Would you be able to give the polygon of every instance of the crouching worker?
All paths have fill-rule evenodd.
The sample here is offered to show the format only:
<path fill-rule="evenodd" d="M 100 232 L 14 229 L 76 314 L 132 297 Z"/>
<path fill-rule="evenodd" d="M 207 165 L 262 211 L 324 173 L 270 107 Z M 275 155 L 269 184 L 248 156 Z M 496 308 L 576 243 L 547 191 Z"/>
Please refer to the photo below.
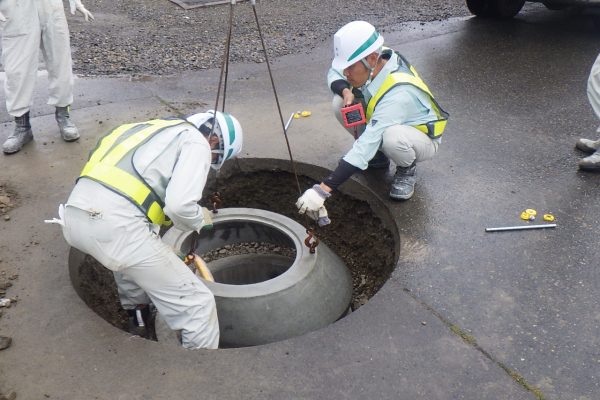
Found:
<path fill-rule="evenodd" d="M 91 256 L 114 273 L 122 306 L 132 316 L 147 313 L 148 304 L 152 302 L 163 319 L 172 330 L 181 331 L 182 347 L 217 349 L 219 341 L 219 327 L 214 296 L 202 282 L 158 235 L 160 225 L 171 225 L 183 231 L 200 231 L 208 222 L 198 202 L 201 198 L 210 168 L 218 170 L 225 161 L 234 157 L 241 151 L 243 135 L 239 122 L 227 113 L 215 112 L 211 111 L 190 115 L 184 119 L 172 118 L 122 125 L 103 137 L 92 152 L 66 204 L 59 207 L 59 218 L 49 222 L 61 223 L 65 240 L 72 246 Z"/>
<path fill-rule="evenodd" d="M 383 46 L 384 39 L 370 23 L 363 21 L 353 21 L 341 28 L 334 36 L 334 58 L 328 74 L 328 84 L 334 95 L 333 106 L 337 118 L 356 139 L 352 147 L 343 157 L 335 171 L 320 184 L 308 190 L 299 198 L 297 203 L 300 213 L 307 213 L 321 224 L 328 222 L 323 204 L 330 193 L 358 171 L 370 168 L 388 168 L 390 158 L 396 166 L 396 173 L 390 186 L 389 197 L 394 200 L 408 200 L 413 196 L 416 179 L 416 163 L 433 158 L 437 152 L 448 115 L 434 99 L 428 87 L 419 76 L 415 69 L 401 54 Z"/>

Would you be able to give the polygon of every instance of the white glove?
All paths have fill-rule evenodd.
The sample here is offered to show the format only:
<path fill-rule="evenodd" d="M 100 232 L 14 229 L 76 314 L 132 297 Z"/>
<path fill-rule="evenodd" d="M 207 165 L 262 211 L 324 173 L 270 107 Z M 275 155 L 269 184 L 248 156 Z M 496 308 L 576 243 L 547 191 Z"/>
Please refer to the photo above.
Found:
<path fill-rule="evenodd" d="M 4 22 L 6 21 L 6 17 L 4 16 L 2 12 L 0 12 L 0 21 Z"/>
<path fill-rule="evenodd" d="M 313 187 L 305 191 L 303 195 L 299 197 L 296 203 L 296 207 L 298 208 L 300 214 L 304 214 L 308 211 L 318 214 L 319 209 L 323 207 L 325 200 L 331 195 L 323 189 L 317 183 Z"/>
<path fill-rule="evenodd" d="M 82 3 L 81 0 L 69 0 L 70 6 L 70 13 L 74 15 L 76 10 L 80 11 L 83 15 L 86 21 L 89 21 L 89 19 L 94 20 L 92 13 L 88 11 Z"/>
<path fill-rule="evenodd" d="M 326 209 L 323 205 L 318 211 L 306 211 L 306 215 L 310 218 L 316 221 L 320 227 L 322 227 L 330 224 L 331 220 L 329 219 L 328 214 Z"/>

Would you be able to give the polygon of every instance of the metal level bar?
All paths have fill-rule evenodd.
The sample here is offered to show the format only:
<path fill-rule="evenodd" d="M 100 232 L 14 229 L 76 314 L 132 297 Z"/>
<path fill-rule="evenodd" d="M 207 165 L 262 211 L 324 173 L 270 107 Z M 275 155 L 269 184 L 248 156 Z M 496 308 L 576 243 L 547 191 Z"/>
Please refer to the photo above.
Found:
<path fill-rule="evenodd" d="M 289 118 L 284 128 L 285 132 L 287 132 L 292 121 L 294 117 L 295 113 L 292 113 Z"/>
<path fill-rule="evenodd" d="M 486 228 L 485 231 L 488 232 L 508 231 L 519 230 L 545 229 L 546 228 L 554 228 L 558 225 L 556 224 L 543 224 L 539 225 L 535 225 L 517 226 L 502 227 L 490 228 Z"/>

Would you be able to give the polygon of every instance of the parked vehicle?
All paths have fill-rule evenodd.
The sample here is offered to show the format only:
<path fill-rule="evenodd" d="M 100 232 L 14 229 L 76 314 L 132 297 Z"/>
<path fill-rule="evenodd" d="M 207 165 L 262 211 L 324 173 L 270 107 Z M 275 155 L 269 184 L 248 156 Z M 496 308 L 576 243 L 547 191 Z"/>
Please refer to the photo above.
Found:
<path fill-rule="evenodd" d="M 526 0 L 466 0 L 466 3 L 471 13 L 479 17 L 498 18 L 511 18 L 518 14 Z M 548 9 L 555 10 L 559 10 L 570 6 L 589 7 L 600 7 L 600 0 L 530 0 L 533 2 L 542 2 Z"/>

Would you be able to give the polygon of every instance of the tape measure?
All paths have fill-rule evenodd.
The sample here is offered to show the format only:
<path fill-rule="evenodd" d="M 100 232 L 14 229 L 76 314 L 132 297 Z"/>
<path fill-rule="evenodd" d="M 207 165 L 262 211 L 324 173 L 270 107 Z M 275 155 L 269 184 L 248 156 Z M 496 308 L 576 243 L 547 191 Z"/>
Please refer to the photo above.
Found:
<path fill-rule="evenodd" d="M 294 119 L 298 119 L 302 117 L 308 117 L 312 115 L 312 112 L 310 111 L 299 111 L 295 113 L 294 113 L 293 117 Z"/>
<path fill-rule="evenodd" d="M 537 211 L 533 209 L 526 209 L 521 213 L 520 218 L 527 221 L 531 221 L 535 220 L 536 214 L 537 216 Z"/>
<path fill-rule="evenodd" d="M 549 222 L 555 221 L 555 217 L 551 214 L 544 214 L 543 216 L 543 220 Z"/>

